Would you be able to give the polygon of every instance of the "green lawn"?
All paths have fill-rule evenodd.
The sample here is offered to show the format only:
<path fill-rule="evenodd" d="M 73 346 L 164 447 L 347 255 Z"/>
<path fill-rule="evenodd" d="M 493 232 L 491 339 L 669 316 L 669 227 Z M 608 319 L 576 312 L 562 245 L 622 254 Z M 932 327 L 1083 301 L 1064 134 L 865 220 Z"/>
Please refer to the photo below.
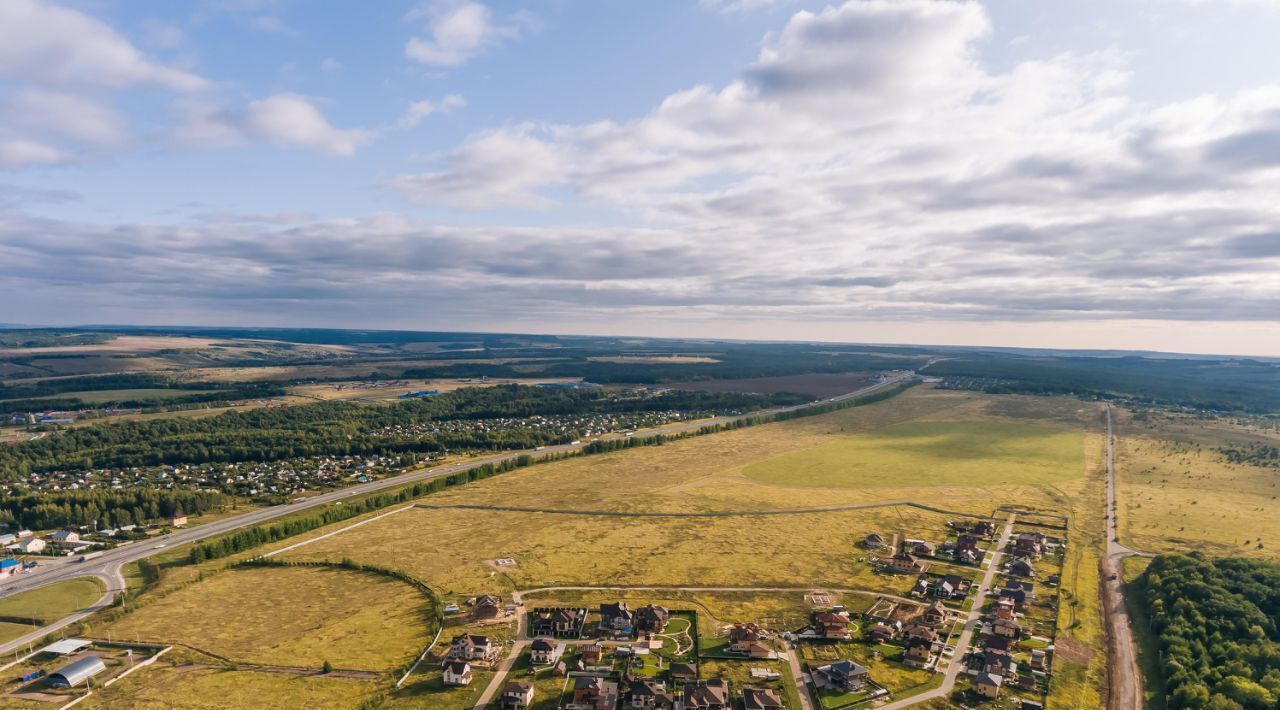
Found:
<path fill-rule="evenodd" d="M 83 578 L 64 581 L 8 597 L 0 600 L 0 617 L 11 623 L 0 624 L 0 642 L 15 638 L 32 629 L 32 625 L 20 623 L 19 619 L 34 619 L 39 626 L 60 619 L 93 604 L 103 595 L 104 587 L 100 581 L 90 578 Z"/>
<path fill-rule="evenodd" d="M 844 436 L 825 444 L 783 454 L 748 465 L 743 472 L 748 478 L 771 484 L 842 488 L 879 486 L 980 484 L 984 486 L 1052 483 L 1081 477 L 1085 465 L 1082 433 L 1035 424 L 992 421 L 924 421 L 899 424 L 866 434 Z"/>

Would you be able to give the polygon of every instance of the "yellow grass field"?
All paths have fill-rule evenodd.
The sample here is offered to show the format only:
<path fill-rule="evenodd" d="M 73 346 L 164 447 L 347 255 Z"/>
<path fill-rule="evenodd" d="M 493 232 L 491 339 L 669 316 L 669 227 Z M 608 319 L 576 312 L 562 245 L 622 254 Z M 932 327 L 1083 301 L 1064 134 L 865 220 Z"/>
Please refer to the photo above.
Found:
<path fill-rule="evenodd" d="M 1118 418 L 1117 472 L 1119 488 L 1121 536 L 1127 546 L 1151 552 L 1200 550 L 1213 555 L 1273 557 L 1280 553 L 1280 473 L 1277 469 L 1228 462 L 1217 448 L 1253 444 L 1280 445 L 1280 436 L 1226 423 L 1155 414 L 1136 420 L 1124 412 Z"/>
<path fill-rule="evenodd" d="M 245 568 L 222 572 L 146 604 L 101 631 L 119 638 L 184 644 L 241 662 L 319 668 L 326 659 L 339 668 L 386 670 L 413 658 L 433 633 L 428 600 L 410 585 L 374 574 L 322 568 Z"/>
<path fill-rule="evenodd" d="M 132 675 L 108 688 L 96 689 L 89 699 L 79 704 L 78 708 L 109 710 L 222 710 L 226 708 L 252 708 L 266 710 L 293 710 L 297 708 L 357 708 L 364 699 L 376 694 L 378 686 L 371 682 L 319 676 L 299 677 L 280 674 L 229 670 L 204 666 L 172 666 L 162 659 L 156 665 Z"/>

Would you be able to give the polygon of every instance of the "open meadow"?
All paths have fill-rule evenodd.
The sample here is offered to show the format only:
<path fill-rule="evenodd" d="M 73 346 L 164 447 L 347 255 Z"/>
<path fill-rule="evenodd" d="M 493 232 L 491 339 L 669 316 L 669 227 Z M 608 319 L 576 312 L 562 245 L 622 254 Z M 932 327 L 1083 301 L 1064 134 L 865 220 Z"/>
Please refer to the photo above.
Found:
<path fill-rule="evenodd" d="M 1221 421 L 1149 412 L 1137 417 L 1122 412 L 1117 418 L 1117 472 L 1119 489 L 1121 538 L 1131 548 L 1151 552 L 1181 552 L 1196 549 L 1212 555 L 1273 557 L 1280 553 L 1280 468 L 1230 461 L 1221 450 L 1280 446 L 1280 434 Z"/>
<path fill-rule="evenodd" d="M 40 625 L 52 622 L 91 606 L 103 596 L 104 586 L 98 579 L 82 578 L 60 582 L 0 599 L 0 642 L 7 641 L 31 631 L 33 621 Z"/>
<path fill-rule="evenodd" d="M 311 567 L 249 568 L 227 570 L 148 602 L 100 631 L 118 638 L 183 644 L 239 662 L 318 668 L 328 659 L 335 667 L 381 671 L 401 665 L 419 652 L 435 631 L 430 601 L 409 584 L 370 573 Z"/>

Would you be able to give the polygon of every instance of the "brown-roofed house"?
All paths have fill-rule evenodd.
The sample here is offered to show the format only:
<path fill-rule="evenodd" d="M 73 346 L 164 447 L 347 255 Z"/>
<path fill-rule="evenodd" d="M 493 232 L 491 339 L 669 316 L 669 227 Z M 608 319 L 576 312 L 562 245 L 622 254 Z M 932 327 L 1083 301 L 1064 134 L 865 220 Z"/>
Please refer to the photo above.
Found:
<path fill-rule="evenodd" d="M 719 679 L 710 679 L 687 683 L 683 687 L 681 701 L 681 710 L 727 710 L 729 706 L 729 688 L 726 681 Z"/>
<path fill-rule="evenodd" d="M 502 710 L 525 710 L 532 702 L 534 694 L 534 685 L 526 681 L 510 681 L 504 687 L 500 698 Z"/>
<path fill-rule="evenodd" d="M 782 701 L 777 692 L 771 689 L 748 686 L 743 688 L 743 702 L 744 710 L 776 710 L 784 707 Z"/>

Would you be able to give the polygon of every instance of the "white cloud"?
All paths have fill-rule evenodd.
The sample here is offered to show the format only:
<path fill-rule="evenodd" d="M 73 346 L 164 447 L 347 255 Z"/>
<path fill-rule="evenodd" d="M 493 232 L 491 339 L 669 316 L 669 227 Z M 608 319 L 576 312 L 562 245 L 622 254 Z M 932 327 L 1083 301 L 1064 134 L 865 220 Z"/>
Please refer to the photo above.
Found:
<path fill-rule="evenodd" d="M 253 135 L 278 144 L 308 149 L 333 155 L 348 156 L 353 155 L 359 145 L 368 139 L 367 133 L 357 129 L 339 129 L 332 126 L 319 110 L 305 98 L 294 94 L 279 94 L 262 100 L 251 102 L 246 109 L 243 122 L 246 131 Z"/>
<path fill-rule="evenodd" d="M 69 162 L 71 157 L 52 147 L 28 140 L 19 139 L 9 140 L 0 139 L 0 168 L 6 169 L 19 168 L 42 165 L 51 165 Z"/>
<path fill-rule="evenodd" d="M 410 12 L 409 19 L 426 19 L 426 37 L 413 37 L 407 43 L 404 51 L 407 58 L 432 66 L 446 67 L 462 64 L 472 57 L 508 39 L 519 36 L 518 25 L 496 23 L 491 11 L 483 4 L 466 0 L 431 0 Z"/>
<path fill-rule="evenodd" d="M 441 113 L 446 113 L 466 106 L 466 100 L 459 94 L 449 94 L 439 101 L 425 100 L 411 102 L 406 112 L 397 123 L 399 128 L 408 128 L 418 125 L 422 120 L 434 114 Z"/>
<path fill-rule="evenodd" d="M 279 145 L 310 150 L 331 155 L 352 156 L 359 146 L 372 138 L 371 132 L 360 129 L 341 129 L 333 126 L 310 100 L 297 94 L 283 93 L 250 102 L 242 111 L 228 111 L 212 105 L 200 103 L 180 105 L 178 109 L 184 118 L 173 134 L 181 143 L 198 148 L 214 148 L 234 146 L 251 139 L 260 139 Z"/>
<path fill-rule="evenodd" d="M 155 19 L 147 19 L 142 23 L 143 36 L 146 44 L 163 49 L 175 49 L 184 45 L 187 37 L 181 28 Z"/>
<path fill-rule="evenodd" d="M 0 75 L 19 80 L 121 88 L 143 86 L 151 86 L 186 92 L 206 89 L 208 82 L 195 74 L 161 65 L 148 60 L 131 44 L 107 25 L 80 12 L 40 0 L 4 0 L 0 5 Z"/>
<path fill-rule="evenodd" d="M 7 128 L 29 135 L 37 134 L 100 147 L 114 146 L 123 143 L 125 133 L 122 117 L 113 108 L 83 96 L 68 93 L 38 90 L 20 90 L 0 102 Z"/>
<path fill-rule="evenodd" d="M 268 15 L 255 17 L 250 23 L 250 29 L 256 32 L 275 34 L 290 37 L 297 37 L 301 34 L 298 30 L 292 27 L 276 16 Z"/>

